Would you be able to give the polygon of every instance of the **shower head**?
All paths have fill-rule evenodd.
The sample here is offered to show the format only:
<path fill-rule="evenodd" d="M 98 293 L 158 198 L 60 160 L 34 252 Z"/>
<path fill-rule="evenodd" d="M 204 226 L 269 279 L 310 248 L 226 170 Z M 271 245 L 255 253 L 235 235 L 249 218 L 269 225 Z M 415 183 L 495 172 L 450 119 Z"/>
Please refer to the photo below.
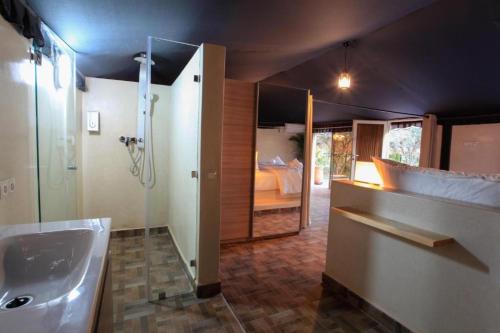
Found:
<path fill-rule="evenodd" d="M 145 52 L 141 52 L 134 55 L 133 59 L 141 64 L 146 64 L 147 60 L 147 56 Z M 155 65 L 154 59 L 153 61 L 151 58 L 151 64 L 154 65 Z"/>

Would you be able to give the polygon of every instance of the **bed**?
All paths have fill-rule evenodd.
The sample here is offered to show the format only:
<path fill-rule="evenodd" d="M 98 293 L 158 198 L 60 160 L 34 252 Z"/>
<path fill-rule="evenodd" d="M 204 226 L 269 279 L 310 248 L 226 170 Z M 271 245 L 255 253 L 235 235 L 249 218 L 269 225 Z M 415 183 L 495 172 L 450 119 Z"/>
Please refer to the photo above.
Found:
<path fill-rule="evenodd" d="M 281 195 L 300 195 L 302 191 L 302 168 L 293 168 L 286 166 L 260 166 L 255 175 L 255 191 L 260 191 L 279 190 Z"/>
<path fill-rule="evenodd" d="M 296 208 L 301 206 L 302 180 L 302 175 L 303 169 L 294 167 L 270 165 L 260 165 L 255 174 L 255 184 L 254 211 L 260 211 L 287 208 Z"/>
<path fill-rule="evenodd" d="M 392 190 L 421 194 L 449 200 L 454 200 L 496 208 L 500 208 L 500 174 L 484 175 L 464 173 L 409 166 L 393 161 L 374 157 L 373 161 L 382 181 L 383 187 Z"/>

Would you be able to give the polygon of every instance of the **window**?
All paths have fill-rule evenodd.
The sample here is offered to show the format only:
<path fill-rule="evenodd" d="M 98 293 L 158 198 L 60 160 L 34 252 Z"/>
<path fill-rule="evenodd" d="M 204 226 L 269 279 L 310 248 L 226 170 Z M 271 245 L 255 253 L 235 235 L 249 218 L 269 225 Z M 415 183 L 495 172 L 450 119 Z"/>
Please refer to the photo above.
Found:
<path fill-rule="evenodd" d="M 422 121 L 397 121 L 391 123 L 390 129 L 386 137 L 387 139 L 387 157 L 392 160 L 412 166 L 418 166 L 419 164 L 422 130 Z"/>

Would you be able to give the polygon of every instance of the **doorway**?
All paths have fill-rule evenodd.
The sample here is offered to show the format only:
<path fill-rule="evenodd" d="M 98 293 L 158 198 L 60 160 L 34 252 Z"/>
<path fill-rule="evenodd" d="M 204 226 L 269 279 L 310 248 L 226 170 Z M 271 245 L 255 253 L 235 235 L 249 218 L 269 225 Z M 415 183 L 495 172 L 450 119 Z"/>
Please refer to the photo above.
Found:
<path fill-rule="evenodd" d="M 422 129 L 422 118 L 408 118 L 387 121 L 369 120 L 357 120 L 353 121 L 353 152 L 351 180 L 375 184 L 381 184 L 380 178 L 371 157 L 377 157 L 392 160 L 404 164 L 415 166 L 419 166 Z"/>
<path fill-rule="evenodd" d="M 312 162 L 313 165 L 311 177 L 311 196 L 310 221 L 312 225 L 318 225 L 322 223 L 328 223 L 331 192 L 330 192 L 332 180 L 350 179 L 352 160 L 352 125 L 347 126 L 338 126 L 314 129 L 313 137 Z"/>

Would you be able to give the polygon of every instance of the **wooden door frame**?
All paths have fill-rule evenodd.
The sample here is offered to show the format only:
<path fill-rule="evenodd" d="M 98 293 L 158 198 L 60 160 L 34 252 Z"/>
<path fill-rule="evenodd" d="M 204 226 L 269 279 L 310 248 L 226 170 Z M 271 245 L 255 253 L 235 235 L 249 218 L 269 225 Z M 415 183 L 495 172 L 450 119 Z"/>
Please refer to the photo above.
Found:
<path fill-rule="evenodd" d="M 353 135 L 352 144 L 352 153 L 351 176 L 351 180 L 355 180 L 355 170 L 357 158 L 356 150 L 357 140 L 357 125 L 362 124 L 383 125 L 384 129 L 382 149 L 382 158 L 386 158 L 387 148 L 387 140 L 385 140 L 386 136 L 389 131 L 390 125 L 389 121 L 375 120 L 353 120 L 352 135 Z"/>
<path fill-rule="evenodd" d="M 255 118 L 253 150 L 253 168 L 251 202 L 251 216 L 249 230 L 249 237 L 247 241 L 256 241 L 266 239 L 270 239 L 298 235 L 302 229 L 310 224 L 309 217 L 309 187 L 305 192 L 304 190 L 305 186 L 310 186 L 311 172 L 311 152 L 312 142 L 313 104 L 313 97 L 308 89 L 295 88 L 289 87 L 287 88 L 303 90 L 307 91 L 305 129 L 304 152 L 304 162 L 301 199 L 301 210 L 298 228 L 299 230 L 281 234 L 269 235 L 254 237 L 254 225 L 255 212 L 254 208 L 255 198 L 255 166 L 257 162 L 255 154 L 257 143 L 257 133 L 259 118 L 259 109 L 260 85 L 267 83 L 257 82 L 256 85 L 256 95 Z M 305 204 L 307 207 L 303 208 Z"/>
<path fill-rule="evenodd" d="M 311 224 L 309 211 L 310 203 L 310 192 L 312 173 L 313 134 L 312 130 L 313 120 L 313 97 L 311 94 L 310 90 L 307 91 L 308 96 L 307 103 L 306 120 L 304 148 L 304 158 L 303 181 L 302 187 L 301 210 L 300 226 L 299 230 L 307 227 Z"/>

